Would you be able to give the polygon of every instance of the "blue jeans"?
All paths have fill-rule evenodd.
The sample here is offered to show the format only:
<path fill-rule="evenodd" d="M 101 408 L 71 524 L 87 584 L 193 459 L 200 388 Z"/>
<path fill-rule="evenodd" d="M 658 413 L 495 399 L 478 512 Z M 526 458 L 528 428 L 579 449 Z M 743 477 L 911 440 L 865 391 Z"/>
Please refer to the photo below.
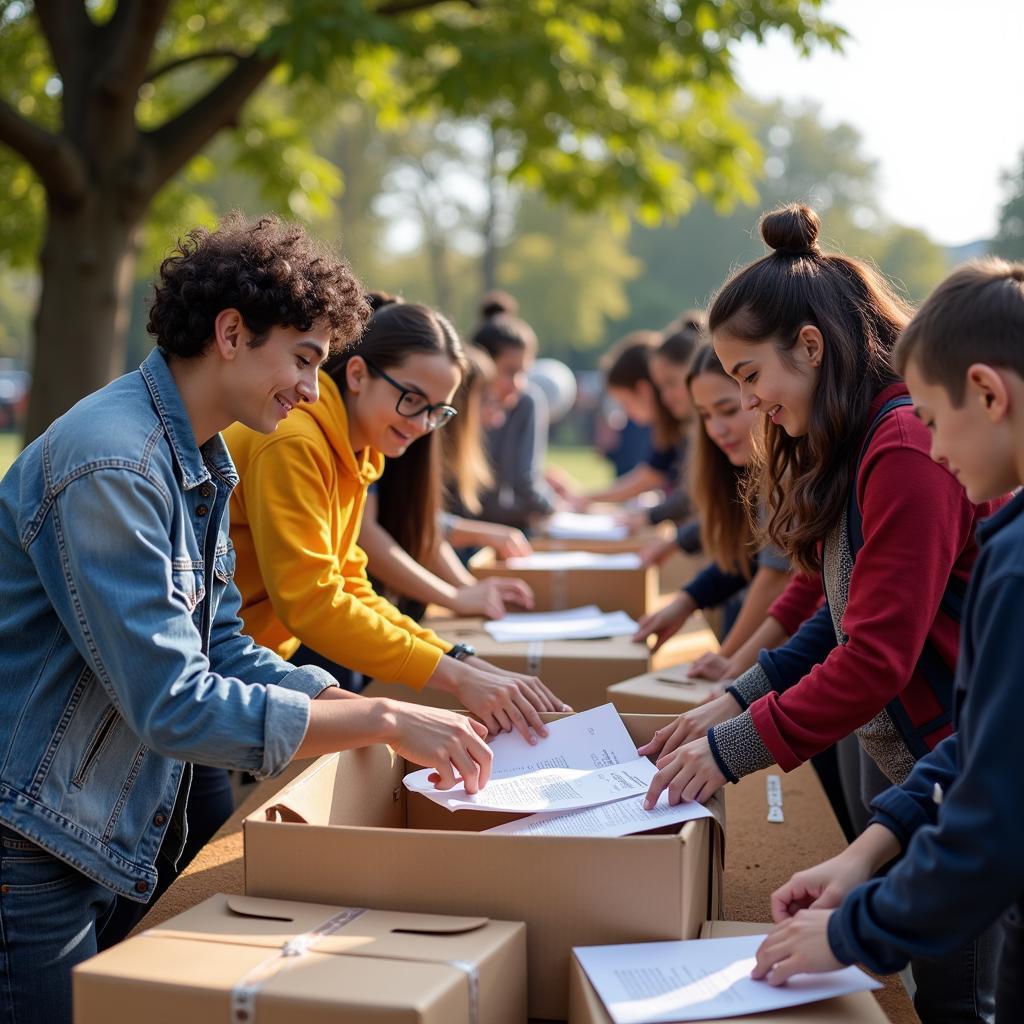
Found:
<path fill-rule="evenodd" d="M 157 857 L 158 883 L 146 905 L 119 896 L 14 832 L 0 825 L 0 1024 L 72 1024 L 71 968 L 125 938 L 148 910 L 232 812 L 230 783 L 225 770 L 196 765 L 186 807 L 189 829 L 188 840 L 176 866 L 172 862 L 181 838 L 170 836 Z"/>
<path fill-rule="evenodd" d="M 63 1024 L 71 1021 L 71 968 L 98 952 L 98 937 L 118 898 L 114 893 L 8 829 L 0 826 L 0 1024 Z"/>

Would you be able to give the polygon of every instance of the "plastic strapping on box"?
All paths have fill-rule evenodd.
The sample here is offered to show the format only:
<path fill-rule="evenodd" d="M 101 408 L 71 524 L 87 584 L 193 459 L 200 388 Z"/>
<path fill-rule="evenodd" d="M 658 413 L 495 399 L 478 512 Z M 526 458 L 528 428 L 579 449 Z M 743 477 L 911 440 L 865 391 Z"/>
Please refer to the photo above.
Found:
<path fill-rule="evenodd" d="M 768 808 L 767 822 L 780 823 L 784 822 L 783 805 L 783 797 L 780 776 L 773 774 L 766 776 L 766 784 Z"/>
<path fill-rule="evenodd" d="M 557 610 L 563 610 L 569 608 L 569 572 L 564 569 L 552 571 L 551 580 L 551 589 L 552 609 Z"/>
<path fill-rule="evenodd" d="M 526 665 L 527 673 L 531 675 L 539 675 L 542 661 L 543 649 L 543 641 L 530 641 L 527 646 L 526 661 Z"/>
<path fill-rule="evenodd" d="M 468 1016 L 469 1024 L 480 1024 L 480 1018 L 479 971 L 473 963 L 462 960 L 450 960 L 440 961 L 431 959 L 403 956 L 374 954 L 375 958 L 391 960 L 402 962 L 418 962 L 430 964 L 443 963 L 464 973 L 466 977 L 468 986 Z"/>
<path fill-rule="evenodd" d="M 313 929 L 292 938 L 283 944 L 280 950 L 251 969 L 231 990 L 231 1024 L 254 1024 L 256 1017 L 256 1000 L 262 984 L 281 969 L 287 961 L 306 955 L 321 938 L 333 934 L 367 912 L 362 908 L 346 908 Z"/>

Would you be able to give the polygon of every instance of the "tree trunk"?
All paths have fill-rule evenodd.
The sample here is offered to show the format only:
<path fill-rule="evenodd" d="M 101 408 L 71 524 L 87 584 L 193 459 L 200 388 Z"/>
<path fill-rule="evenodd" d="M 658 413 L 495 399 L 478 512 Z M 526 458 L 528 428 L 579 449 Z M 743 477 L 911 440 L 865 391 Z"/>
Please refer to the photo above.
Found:
<path fill-rule="evenodd" d="M 36 315 L 32 389 L 25 434 L 26 444 L 43 432 L 49 424 L 81 398 L 99 388 L 123 372 L 132 280 L 137 256 L 139 231 L 137 222 L 126 219 L 125 206 L 111 190 L 93 191 L 87 200 L 70 211 L 50 202 L 45 239 L 40 259 L 42 288 Z"/>

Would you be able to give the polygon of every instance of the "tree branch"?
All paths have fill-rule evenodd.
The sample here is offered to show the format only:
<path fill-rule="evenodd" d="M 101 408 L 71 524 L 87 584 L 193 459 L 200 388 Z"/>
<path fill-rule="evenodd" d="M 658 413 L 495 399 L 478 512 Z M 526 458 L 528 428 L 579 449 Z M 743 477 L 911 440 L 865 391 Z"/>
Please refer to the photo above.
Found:
<path fill-rule="evenodd" d="M 87 180 L 85 167 L 73 146 L 65 137 L 53 134 L 20 116 L 9 104 L 0 99 L 0 143 L 6 144 L 29 163 L 49 193 L 59 202 L 71 204 L 80 200 L 86 189 Z"/>
<path fill-rule="evenodd" d="M 243 59 L 242 54 L 234 50 L 224 48 L 220 49 L 212 49 L 198 52 L 172 60 L 150 71 L 144 80 L 151 83 L 158 78 L 179 68 L 195 62 L 215 59 L 230 58 L 237 61 Z"/>
<path fill-rule="evenodd" d="M 35 0 L 34 12 L 51 53 L 57 72 L 66 83 L 74 79 L 73 67 L 77 64 L 83 54 L 87 54 L 90 50 L 96 27 L 88 16 L 81 0 Z"/>
<path fill-rule="evenodd" d="M 234 69 L 189 107 L 157 129 L 143 134 L 144 143 L 149 151 L 151 162 L 149 189 L 152 195 L 193 157 L 218 131 L 234 122 L 245 103 L 275 67 L 280 58 L 276 55 L 265 56 L 253 54 L 240 59 Z"/>
<path fill-rule="evenodd" d="M 107 60 L 98 78 L 101 89 L 109 95 L 133 99 L 145 78 L 157 33 L 166 15 L 170 0 L 120 0 L 113 16 L 102 30 L 108 39 Z"/>

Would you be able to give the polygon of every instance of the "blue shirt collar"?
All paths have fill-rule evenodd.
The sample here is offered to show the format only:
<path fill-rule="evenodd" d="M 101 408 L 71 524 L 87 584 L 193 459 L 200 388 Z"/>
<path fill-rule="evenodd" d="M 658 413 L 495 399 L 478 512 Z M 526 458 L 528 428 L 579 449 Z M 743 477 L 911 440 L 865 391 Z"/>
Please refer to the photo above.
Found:
<path fill-rule="evenodd" d="M 976 536 L 979 544 L 984 544 L 994 535 L 1009 525 L 1024 512 L 1024 489 L 1017 491 L 1010 501 L 996 512 L 982 521 L 977 527 Z"/>
<path fill-rule="evenodd" d="M 211 479 L 211 469 L 231 488 L 237 484 L 238 476 L 227 449 L 218 433 L 199 449 L 193 430 L 176 383 L 164 355 L 159 348 L 154 348 L 141 365 L 140 370 L 169 441 L 181 478 L 183 489 L 189 490 Z"/>

